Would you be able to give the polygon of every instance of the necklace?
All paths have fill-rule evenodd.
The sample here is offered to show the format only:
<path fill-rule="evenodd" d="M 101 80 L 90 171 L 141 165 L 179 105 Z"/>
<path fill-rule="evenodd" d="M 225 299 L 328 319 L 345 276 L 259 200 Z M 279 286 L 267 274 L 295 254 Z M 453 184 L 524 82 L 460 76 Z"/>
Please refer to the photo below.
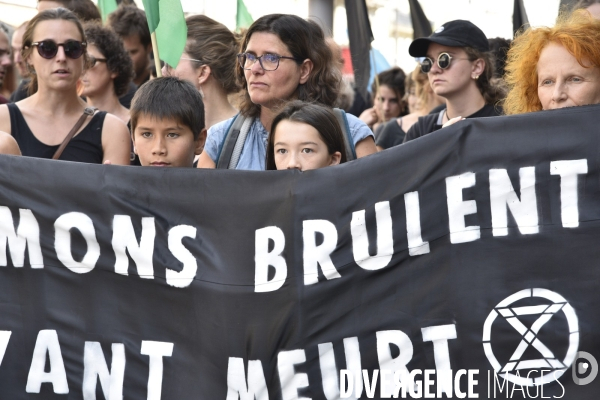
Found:
<path fill-rule="evenodd" d="M 448 121 L 451 119 L 448 114 L 447 111 L 447 107 L 445 110 L 445 115 Z"/>

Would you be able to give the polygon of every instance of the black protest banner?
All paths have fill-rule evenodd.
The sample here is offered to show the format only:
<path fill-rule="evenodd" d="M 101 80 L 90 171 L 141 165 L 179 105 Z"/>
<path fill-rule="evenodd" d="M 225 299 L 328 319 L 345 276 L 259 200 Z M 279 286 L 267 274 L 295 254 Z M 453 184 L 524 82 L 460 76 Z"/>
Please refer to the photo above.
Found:
<path fill-rule="evenodd" d="M 347 18 L 348 30 L 349 44 L 354 74 L 355 86 L 358 92 L 364 99 L 368 99 L 368 86 L 371 70 L 371 44 L 374 39 L 371 28 L 367 6 L 365 0 L 345 0 L 345 5 Z"/>
<path fill-rule="evenodd" d="M 410 13 L 411 21 L 413 29 L 413 40 L 421 37 L 427 37 L 433 33 L 432 31 L 431 24 L 427 18 L 418 0 L 409 0 Z"/>
<path fill-rule="evenodd" d="M 516 35 L 519 30 L 525 30 L 529 27 L 529 23 L 526 11 L 524 5 L 523 0 L 514 0 L 513 15 L 513 36 Z"/>
<path fill-rule="evenodd" d="M 470 120 L 365 159 L 316 171 L 261 172 L 178 170 L 88 165 L 3 156 L 0 165 L 0 399 L 293 399 L 386 398 L 398 391 L 399 397 L 436 398 L 539 398 L 592 399 L 600 390 L 600 379 L 595 379 L 600 342 L 598 306 L 600 205 L 598 106 L 590 106 L 518 116 Z"/>

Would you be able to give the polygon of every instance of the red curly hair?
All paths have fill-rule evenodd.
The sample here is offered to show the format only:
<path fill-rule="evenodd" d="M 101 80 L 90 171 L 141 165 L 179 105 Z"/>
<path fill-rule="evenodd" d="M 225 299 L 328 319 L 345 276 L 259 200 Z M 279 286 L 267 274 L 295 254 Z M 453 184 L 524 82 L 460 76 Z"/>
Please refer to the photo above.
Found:
<path fill-rule="evenodd" d="M 537 64 L 542 50 L 551 42 L 559 44 L 569 51 L 583 67 L 600 67 L 600 20 L 594 19 L 586 10 L 578 10 L 569 15 L 565 14 L 561 15 L 554 27 L 529 28 L 514 40 L 508 53 L 505 80 L 509 88 L 503 107 L 506 115 L 525 113 L 542 110 L 542 106 L 538 96 L 538 83 Z"/>

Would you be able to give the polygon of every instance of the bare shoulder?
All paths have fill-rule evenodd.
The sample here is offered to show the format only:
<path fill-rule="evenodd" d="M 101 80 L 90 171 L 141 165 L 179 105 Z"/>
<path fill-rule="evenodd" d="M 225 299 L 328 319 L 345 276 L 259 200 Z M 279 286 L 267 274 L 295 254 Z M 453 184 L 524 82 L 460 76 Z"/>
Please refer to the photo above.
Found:
<path fill-rule="evenodd" d="M 107 113 L 105 117 L 102 132 L 103 142 L 105 139 L 112 140 L 119 138 L 129 138 L 129 131 L 126 124 L 122 120 L 115 116 L 111 114 Z"/>
<path fill-rule="evenodd" d="M 197 165 L 197 168 L 214 169 L 216 168 L 216 164 L 210 157 L 206 151 L 203 151 L 200 155 Z"/>
<path fill-rule="evenodd" d="M 368 136 L 357 143 L 355 147 L 357 158 L 361 158 L 377 152 L 377 149 L 374 141 L 373 136 Z"/>
<path fill-rule="evenodd" d="M 0 105 L 0 131 L 10 133 L 11 131 L 11 125 L 9 112 L 8 107 L 7 105 Z"/>
<path fill-rule="evenodd" d="M 9 134 L 5 132 L 0 131 L 0 154 L 22 155 L 21 154 L 19 147 L 15 139 Z"/>
<path fill-rule="evenodd" d="M 128 128 L 122 120 L 115 116 L 110 114 L 106 114 L 102 130 L 103 163 L 109 163 L 115 165 L 130 165 L 131 143 Z"/>

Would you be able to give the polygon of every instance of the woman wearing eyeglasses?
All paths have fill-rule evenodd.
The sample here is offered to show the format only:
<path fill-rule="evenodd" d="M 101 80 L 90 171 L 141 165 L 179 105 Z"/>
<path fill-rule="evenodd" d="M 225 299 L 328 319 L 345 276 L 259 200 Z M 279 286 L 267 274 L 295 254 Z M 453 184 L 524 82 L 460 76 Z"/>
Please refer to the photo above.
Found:
<path fill-rule="evenodd" d="M 341 77 L 339 69 L 334 66 L 332 53 L 325 40 L 322 29 L 315 23 L 293 15 L 274 14 L 261 17 L 253 23 L 244 36 L 241 47 L 242 52 L 238 56 L 239 65 L 236 70 L 237 76 L 244 84 L 243 97 L 239 116 L 234 119 L 242 118 L 243 123 L 239 129 L 233 129 L 234 118 L 215 125 L 209 130 L 204 152 L 200 156 L 198 168 L 224 168 L 254 170 L 265 170 L 267 139 L 274 118 L 288 101 L 296 99 L 305 101 L 318 102 L 331 107 L 337 99 Z M 356 156 L 360 157 L 376 152 L 371 130 L 360 119 L 348 114 L 347 119 L 349 132 L 355 145 Z M 230 145 L 239 157 L 235 163 L 229 161 L 223 164 L 224 148 L 228 149 Z M 238 134 L 237 139 L 231 141 L 232 134 Z"/>
<path fill-rule="evenodd" d="M 95 163 L 129 164 L 130 152 L 129 136 L 125 124 L 116 117 L 101 111 L 83 118 L 87 105 L 78 95 L 77 90 L 78 82 L 88 63 L 85 34 L 80 22 L 72 12 L 62 8 L 42 11 L 31 20 L 24 35 L 22 54 L 31 74 L 30 97 L 14 104 L 0 107 L 0 130 L 10 133 L 16 140 L 23 155 L 42 158 L 54 158 L 62 142 L 66 144 L 58 159 L 62 160 Z M 70 141 L 64 141 L 79 120 L 84 121 Z"/>
<path fill-rule="evenodd" d="M 209 128 L 217 123 L 228 119 L 236 115 L 237 109 L 231 105 L 228 99 L 228 95 L 239 92 L 240 87 L 236 81 L 235 71 L 237 50 L 239 45 L 237 37 L 222 24 L 203 15 L 194 15 L 185 19 L 188 30 L 187 43 L 181 58 L 175 69 L 165 65 L 162 70 L 164 76 L 174 76 L 190 82 L 198 89 L 202 96 L 205 110 L 206 128 Z"/>
<path fill-rule="evenodd" d="M 498 103 L 503 96 L 503 91 L 491 84 L 493 65 L 486 36 L 480 29 L 469 21 L 455 20 L 444 24 L 428 37 L 417 39 L 410 44 L 409 52 L 412 57 L 424 57 L 420 69 L 428 75 L 428 79 L 434 93 L 446 99 L 446 108 L 436 114 L 431 114 L 420 118 L 407 132 L 404 143 L 442 128 L 445 124 L 454 122 L 462 118 L 476 118 L 502 115 L 502 110 Z"/>
<path fill-rule="evenodd" d="M 116 116 L 127 124 L 130 118 L 128 109 L 121 105 L 118 98 L 126 93 L 130 82 L 134 75 L 132 62 L 120 39 L 113 31 L 98 24 L 90 24 L 85 26 L 85 32 L 88 43 L 86 49 L 89 57 L 90 63 L 81 80 L 83 87 L 81 95 L 85 97 L 89 105 Z"/>

